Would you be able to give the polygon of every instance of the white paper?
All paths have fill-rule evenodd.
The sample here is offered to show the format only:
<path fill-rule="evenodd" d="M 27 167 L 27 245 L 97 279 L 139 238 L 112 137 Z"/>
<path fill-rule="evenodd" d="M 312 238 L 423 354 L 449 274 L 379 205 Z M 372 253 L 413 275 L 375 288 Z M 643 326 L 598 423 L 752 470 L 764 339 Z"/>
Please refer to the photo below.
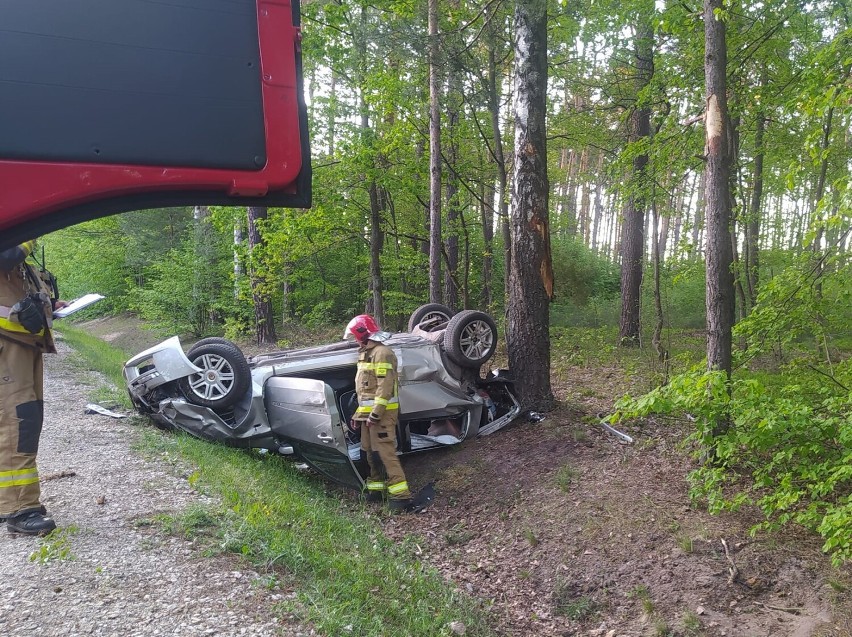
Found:
<path fill-rule="evenodd" d="M 71 302 L 65 307 L 55 310 L 53 314 L 53 318 L 63 318 L 80 310 L 106 297 L 102 295 L 89 293 Z"/>

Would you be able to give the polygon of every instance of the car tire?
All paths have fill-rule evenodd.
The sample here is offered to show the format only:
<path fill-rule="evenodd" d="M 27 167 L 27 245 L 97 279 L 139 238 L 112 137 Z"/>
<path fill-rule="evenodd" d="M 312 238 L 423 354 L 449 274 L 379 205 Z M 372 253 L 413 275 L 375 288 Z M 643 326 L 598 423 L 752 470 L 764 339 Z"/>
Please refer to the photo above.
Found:
<path fill-rule="evenodd" d="M 495 322 L 488 314 L 479 311 L 467 310 L 459 313 L 451 318 L 446 328 L 443 345 L 447 355 L 454 363 L 466 368 L 478 368 L 493 356 L 496 349 L 498 334 Z"/>
<path fill-rule="evenodd" d="M 412 332 L 417 325 L 428 319 L 441 317 L 448 321 L 453 317 L 454 313 L 448 306 L 436 303 L 428 303 L 420 306 L 411 314 L 408 323 L 408 331 Z"/>
<path fill-rule="evenodd" d="M 234 405 L 245 395 L 251 384 L 251 373 L 249 365 L 242 351 L 232 342 L 222 338 L 213 337 L 197 342 L 187 353 L 187 358 L 195 365 L 205 371 L 184 378 L 179 381 L 181 389 L 186 397 L 191 403 L 216 409 L 225 409 Z"/>

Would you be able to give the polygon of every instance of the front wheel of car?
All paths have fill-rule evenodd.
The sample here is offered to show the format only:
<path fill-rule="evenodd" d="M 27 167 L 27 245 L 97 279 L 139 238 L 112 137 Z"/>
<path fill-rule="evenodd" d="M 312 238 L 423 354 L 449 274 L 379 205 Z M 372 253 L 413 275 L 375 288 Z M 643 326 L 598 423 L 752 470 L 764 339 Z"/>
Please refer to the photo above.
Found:
<path fill-rule="evenodd" d="M 419 307 L 411 314 L 408 324 L 408 331 L 412 332 L 416 326 L 422 323 L 423 325 L 421 329 L 425 329 L 425 331 L 431 331 L 444 325 L 455 314 L 448 306 L 436 303 L 429 303 Z"/>
<path fill-rule="evenodd" d="M 467 310 L 459 313 L 452 317 L 447 326 L 444 338 L 443 346 L 449 358 L 458 365 L 468 368 L 478 368 L 492 357 L 496 349 L 498 333 L 495 322 L 488 314 L 479 311 Z"/>
<path fill-rule="evenodd" d="M 187 353 L 187 358 L 202 371 L 181 379 L 181 388 L 188 400 L 194 404 L 215 409 L 224 409 L 232 406 L 238 402 L 248 390 L 251 384 L 251 371 L 245 356 L 235 344 L 225 339 L 213 338 L 200 340 Z"/>

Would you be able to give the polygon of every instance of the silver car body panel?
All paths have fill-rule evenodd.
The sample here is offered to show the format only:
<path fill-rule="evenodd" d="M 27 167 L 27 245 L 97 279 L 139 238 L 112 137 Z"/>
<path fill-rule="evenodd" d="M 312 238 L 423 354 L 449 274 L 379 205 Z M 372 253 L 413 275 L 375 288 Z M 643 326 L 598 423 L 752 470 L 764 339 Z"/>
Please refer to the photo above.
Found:
<path fill-rule="evenodd" d="M 204 371 L 191 363 L 184 353 L 180 343 L 179 337 L 175 336 L 134 356 L 124 365 L 124 373 L 131 394 L 140 398 L 162 385 L 196 373 Z"/>

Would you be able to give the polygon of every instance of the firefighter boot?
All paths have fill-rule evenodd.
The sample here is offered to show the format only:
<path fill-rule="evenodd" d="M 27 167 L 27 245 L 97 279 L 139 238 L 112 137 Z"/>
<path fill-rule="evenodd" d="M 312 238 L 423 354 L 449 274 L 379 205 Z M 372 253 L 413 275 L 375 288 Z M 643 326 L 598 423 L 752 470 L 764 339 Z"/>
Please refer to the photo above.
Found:
<path fill-rule="evenodd" d="M 56 528 L 56 524 L 52 518 L 47 516 L 45 508 L 42 507 L 20 511 L 8 517 L 6 521 L 8 532 L 12 534 L 33 535 L 42 536 L 48 534 Z"/>
<path fill-rule="evenodd" d="M 412 498 L 405 498 L 401 499 L 388 499 L 388 507 L 391 513 L 401 513 L 410 511 L 412 506 Z"/>

